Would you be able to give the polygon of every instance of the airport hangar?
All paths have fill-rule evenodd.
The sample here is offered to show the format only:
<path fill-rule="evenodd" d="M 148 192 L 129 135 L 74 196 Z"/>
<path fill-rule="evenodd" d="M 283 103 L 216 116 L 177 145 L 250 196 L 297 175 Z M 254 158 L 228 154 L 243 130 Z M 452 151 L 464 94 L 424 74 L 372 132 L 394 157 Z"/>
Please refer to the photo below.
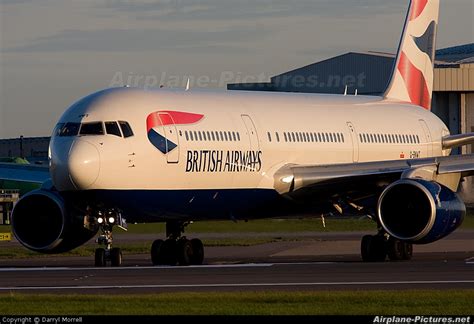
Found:
<path fill-rule="evenodd" d="M 372 52 L 350 52 L 345 54 L 289 71 L 273 77 L 266 83 L 251 83 L 229 84 L 227 90 L 240 90 L 315 93 L 338 94 L 344 94 L 347 86 L 347 95 L 381 95 L 385 90 L 392 72 L 395 55 L 386 53 Z M 432 104 L 432 111 L 441 118 L 450 129 L 451 134 L 474 132 L 474 43 L 437 50 L 434 74 L 434 92 Z M 472 177 L 463 183 L 463 199 L 469 203 L 474 203 L 474 182 Z M 462 153 L 474 153 L 474 148 L 470 145 L 462 148 Z M 461 150 L 454 150 L 452 154 L 459 154 Z"/>
<path fill-rule="evenodd" d="M 392 71 L 394 55 L 390 54 L 373 52 L 361 53 L 350 52 L 345 54 L 319 62 L 272 77 L 269 83 L 254 83 L 228 84 L 228 90 L 243 90 L 343 94 L 346 86 L 348 96 L 357 93 L 361 95 L 380 95 L 385 89 Z M 452 134 L 474 132 L 474 43 L 438 50 L 436 54 L 433 105 L 432 111 L 440 117 L 449 128 Z M 47 163 L 47 156 L 49 141 L 49 137 L 39 137 L 25 138 L 21 137 L 14 139 L 6 139 L 0 140 L 0 157 L 24 157 L 34 163 Z M 464 198 L 467 202 L 474 203 L 474 183 L 471 178 L 464 185 L 467 194 Z M 463 147 L 463 153 L 474 153 L 472 146 Z"/>

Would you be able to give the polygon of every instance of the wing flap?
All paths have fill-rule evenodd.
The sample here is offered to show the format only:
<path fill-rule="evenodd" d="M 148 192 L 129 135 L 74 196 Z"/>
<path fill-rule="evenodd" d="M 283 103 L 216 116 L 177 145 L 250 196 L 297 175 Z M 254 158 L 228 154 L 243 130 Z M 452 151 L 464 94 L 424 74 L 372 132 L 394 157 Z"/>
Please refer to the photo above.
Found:
<path fill-rule="evenodd" d="M 281 168 L 275 175 L 274 180 L 275 188 L 280 194 L 290 193 L 298 190 L 304 188 L 337 183 L 348 183 L 352 181 L 372 181 L 380 182 L 380 186 L 384 185 L 386 181 L 393 181 L 393 179 L 399 178 L 408 171 L 422 169 L 431 170 L 440 175 L 445 174 L 458 173 L 463 177 L 474 175 L 474 154 L 466 155 L 405 160 L 400 160 L 369 162 L 332 165 L 287 165 Z"/>

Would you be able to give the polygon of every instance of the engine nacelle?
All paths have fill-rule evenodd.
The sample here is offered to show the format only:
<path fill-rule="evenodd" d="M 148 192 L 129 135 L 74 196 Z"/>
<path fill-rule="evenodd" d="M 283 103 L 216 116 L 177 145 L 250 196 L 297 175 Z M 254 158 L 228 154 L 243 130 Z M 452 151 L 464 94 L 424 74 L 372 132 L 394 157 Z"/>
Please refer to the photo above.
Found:
<path fill-rule="evenodd" d="M 418 244 L 424 244 L 436 241 L 448 235 L 461 225 L 466 213 L 466 206 L 456 193 L 444 186 L 438 183 L 419 179 L 404 179 L 395 182 L 386 188 L 379 198 L 378 205 L 378 215 L 380 223 L 388 234 L 402 241 Z"/>
<path fill-rule="evenodd" d="M 44 253 L 59 253 L 71 250 L 83 244 L 93 237 L 97 233 L 84 228 L 84 216 L 72 207 L 68 205 L 61 195 L 57 192 L 43 189 L 39 189 L 28 193 L 17 202 L 12 213 L 12 229 L 15 236 L 19 242 L 27 248 L 34 251 Z"/>

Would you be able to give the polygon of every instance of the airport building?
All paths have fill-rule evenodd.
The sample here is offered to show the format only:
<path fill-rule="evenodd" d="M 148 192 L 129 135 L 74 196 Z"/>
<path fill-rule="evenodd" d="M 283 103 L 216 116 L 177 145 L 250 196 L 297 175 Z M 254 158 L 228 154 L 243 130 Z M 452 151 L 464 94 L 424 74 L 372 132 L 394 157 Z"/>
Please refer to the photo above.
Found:
<path fill-rule="evenodd" d="M 47 162 L 48 156 L 48 149 L 49 145 L 50 137 L 19 137 L 21 138 L 5 139 L 0 139 L 0 159 L 5 158 L 16 158 L 18 157 L 25 158 L 32 163 L 36 163 Z"/>
<path fill-rule="evenodd" d="M 370 52 L 360 53 L 350 52 L 345 54 L 312 64 L 287 72 L 272 77 L 268 83 L 254 83 L 228 84 L 228 90 L 235 90 L 293 92 L 339 94 L 345 93 L 347 85 L 347 95 L 381 95 L 385 90 L 392 72 L 395 55 L 386 53 Z M 474 43 L 443 49 L 437 51 L 434 75 L 434 92 L 432 106 L 432 111 L 440 117 L 449 128 L 452 134 L 474 132 Z M 474 202 L 474 183 L 471 177 L 464 185 L 465 198 L 467 201 Z M 474 153 L 472 146 L 463 147 L 463 153 Z M 452 153 L 460 153 L 458 150 Z"/>

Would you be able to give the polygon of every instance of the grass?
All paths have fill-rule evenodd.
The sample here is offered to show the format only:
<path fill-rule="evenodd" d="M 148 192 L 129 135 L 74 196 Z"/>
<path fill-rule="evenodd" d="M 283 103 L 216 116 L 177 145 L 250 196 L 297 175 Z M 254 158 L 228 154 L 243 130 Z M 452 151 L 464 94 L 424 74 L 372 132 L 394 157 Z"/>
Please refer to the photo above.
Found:
<path fill-rule="evenodd" d="M 470 301 L 474 300 L 474 290 L 464 290 L 422 291 L 414 290 L 412 291 L 356 291 L 282 292 L 246 292 L 224 293 L 213 292 L 197 293 L 169 293 L 138 295 L 47 295 L 6 293 L 0 295 L 0 313 L 4 315 L 154 315 L 317 315 L 410 315 L 416 314 L 431 315 L 472 315 L 472 305 Z"/>
<path fill-rule="evenodd" d="M 369 230 L 375 228 L 374 222 L 367 218 L 359 219 L 350 218 L 346 219 L 334 218 L 325 218 L 326 227 L 324 227 L 321 218 L 306 218 L 304 219 L 266 219 L 247 221 L 240 221 L 236 223 L 229 221 L 210 221 L 196 222 L 188 226 L 186 230 L 192 233 L 246 233 L 251 232 L 266 233 L 279 232 L 292 233 L 313 231 L 318 232 L 349 231 Z M 129 233 L 157 233 L 165 231 L 165 225 L 160 223 L 154 224 L 137 224 L 129 225 Z"/>

